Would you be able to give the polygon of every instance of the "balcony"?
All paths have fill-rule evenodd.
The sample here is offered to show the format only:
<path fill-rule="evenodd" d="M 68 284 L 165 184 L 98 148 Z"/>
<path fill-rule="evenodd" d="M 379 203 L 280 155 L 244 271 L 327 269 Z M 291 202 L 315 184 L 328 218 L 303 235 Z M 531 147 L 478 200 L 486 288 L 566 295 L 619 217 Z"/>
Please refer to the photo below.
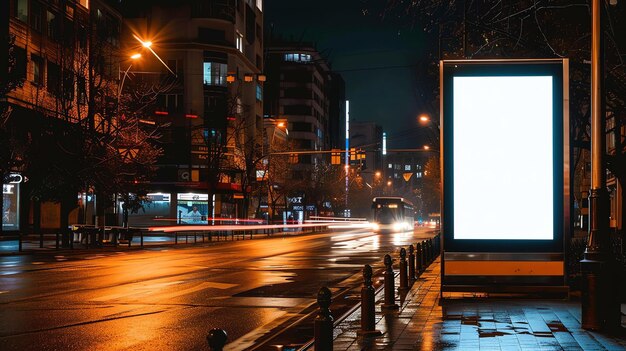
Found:
<path fill-rule="evenodd" d="M 211 1 L 197 0 L 193 3 L 191 16 L 197 18 L 210 18 L 219 19 L 235 23 L 235 13 L 236 9 L 234 0 L 215 0 Z"/>

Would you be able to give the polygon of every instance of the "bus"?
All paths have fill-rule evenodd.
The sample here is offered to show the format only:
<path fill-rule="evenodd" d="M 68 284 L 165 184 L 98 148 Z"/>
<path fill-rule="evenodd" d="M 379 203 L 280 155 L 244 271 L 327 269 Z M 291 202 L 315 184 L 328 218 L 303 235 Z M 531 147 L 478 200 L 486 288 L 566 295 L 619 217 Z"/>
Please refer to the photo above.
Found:
<path fill-rule="evenodd" d="M 373 225 L 373 229 L 377 232 L 397 232 L 414 230 L 414 208 L 412 203 L 401 197 L 376 197 L 372 199 Z"/>

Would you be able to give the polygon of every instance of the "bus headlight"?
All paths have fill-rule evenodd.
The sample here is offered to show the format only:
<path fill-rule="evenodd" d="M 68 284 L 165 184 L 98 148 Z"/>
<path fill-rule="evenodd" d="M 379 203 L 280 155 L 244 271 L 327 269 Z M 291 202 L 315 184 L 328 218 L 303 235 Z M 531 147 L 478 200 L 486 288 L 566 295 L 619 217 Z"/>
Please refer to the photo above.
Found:
<path fill-rule="evenodd" d="M 404 223 L 400 222 L 397 222 L 393 224 L 393 230 L 396 231 L 400 231 L 404 230 L 405 226 Z"/>
<path fill-rule="evenodd" d="M 377 231 L 381 228 L 380 227 L 377 223 L 373 223 L 372 222 L 371 227 L 373 231 Z"/>

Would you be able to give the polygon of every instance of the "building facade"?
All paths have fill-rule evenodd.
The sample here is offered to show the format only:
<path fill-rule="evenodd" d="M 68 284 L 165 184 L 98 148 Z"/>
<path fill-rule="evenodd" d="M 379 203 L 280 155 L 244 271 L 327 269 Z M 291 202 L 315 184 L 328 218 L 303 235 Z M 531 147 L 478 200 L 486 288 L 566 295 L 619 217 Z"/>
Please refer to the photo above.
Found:
<path fill-rule="evenodd" d="M 258 158 L 263 142 L 263 29 L 263 9 L 261 0 L 221 0 L 209 1 L 191 0 L 175 1 L 159 0 L 148 4 L 129 1 L 124 5 L 126 28 L 125 39 L 132 45 L 138 37 L 153 44 L 162 61 L 152 61 L 147 70 L 159 71 L 177 81 L 170 90 L 159 97 L 155 123 L 168 125 L 164 136 L 165 154 L 159 165 L 158 177 L 151 182 L 152 194 L 162 201 L 159 211 L 175 216 L 178 222 L 185 223 L 184 217 L 196 206 L 203 214 L 202 223 L 208 223 L 208 218 L 233 217 L 248 217 L 253 213 L 250 198 L 256 170 L 253 160 Z"/>
<path fill-rule="evenodd" d="M 378 174 L 380 175 L 383 170 L 382 157 L 382 127 L 374 122 L 361 122 L 351 121 L 350 126 L 350 144 L 351 148 L 361 149 L 365 154 L 365 159 L 359 160 L 360 166 L 360 173 L 366 183 L 372 185 Z"/>
<path fill-rule="evenodd" d="M 311 43 L 294 43 L 272 38 L 266 46 L 266 71 L 268 80 L 266 85 L 264 114 L 265 118 L 278 118 L 287 119 L 290 143 L 293 149 L 308 152 L 299 154 L 294 158 L 288 181 L 302 183 L 302 190 L 293 189 L 288 207 L 291 216 L 296 220 L 323 212 L 320 205 L 304 195 L 307 182 L 313 181 L 317 171 L 330 164 L 332 146 L 339 145 L 341 133 L 340 127 L 345 119 L 345 92 L 344 83 L 340 75 L 332 72 L 328 63 Z"/>
<path fill-rule="evenodd" d="M 88 203 L 86 193 L 88 186 L 79 182 L 78 168 L 89 154 L 84 152 L 86 133 L 102 133 L 115 123 L 116 117 L 110 106 L 114 103 L 118 84 L 118 52 L 121 17 L 114 1 L 98 0 L 39 1 L 35 0 L 11 0 L 3 2 L 0 19 L 3 40 L 0 56 L 2 60 L 2 75 L 0 79 L 3 88 L 1 100 L 3 117 L 0 127 L 4 152 L 2 159 L 2 174 L 5 179 L 3 186 L 2 228 L 9 231 L 18 230 L 22 231 L 64 228 L 68 222 L 74 223 L 94 220 L 94 202 Z M 83 196 L 76 197 L 81 190 Z"/>

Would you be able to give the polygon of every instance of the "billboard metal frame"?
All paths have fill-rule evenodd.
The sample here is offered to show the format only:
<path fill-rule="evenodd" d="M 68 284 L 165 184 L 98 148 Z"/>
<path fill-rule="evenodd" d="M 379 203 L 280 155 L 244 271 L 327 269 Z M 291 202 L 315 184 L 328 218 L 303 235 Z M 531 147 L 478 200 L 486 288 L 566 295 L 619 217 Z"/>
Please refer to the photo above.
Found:
<path fill-rule="evenodd" d="M 551 292 L 567 292 L 565 256 L 566 241 L 571 237 L 570 215 L 572 208 L 570 189 L 571 171 L 570 167 L 571 151 L 569 137 L 569 69 L 567 59 L 496 59 L 492 60 L 440 60 L 440 146 L 440 162 L 442 181 L 442 220 L 441 224 L 442 256 L 442 293 L 459 291 L 512 292 L 536 291 Z M 554 231 L 552 240 L 519 240 L 454 239 L 454 190 L 452 184 L 454 178 L 452 142 L 453 130 L 453 77 L 458 76 L 532 76 L 553 75 L 553 161 Z"/>

